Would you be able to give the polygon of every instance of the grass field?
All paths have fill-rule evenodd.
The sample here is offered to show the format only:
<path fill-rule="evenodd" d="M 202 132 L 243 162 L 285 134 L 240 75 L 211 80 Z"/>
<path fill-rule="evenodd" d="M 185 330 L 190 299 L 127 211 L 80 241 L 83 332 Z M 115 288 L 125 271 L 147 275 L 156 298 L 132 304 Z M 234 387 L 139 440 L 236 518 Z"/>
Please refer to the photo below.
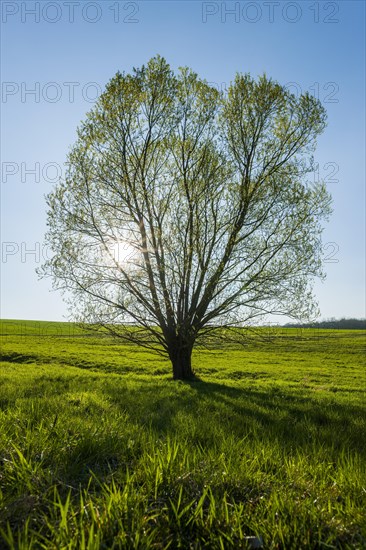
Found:
<path fill-rule="evenodd" d="M 170 363 L 141 349 L 83 332 L 70 324 L 15 321 L 1 321 L 2 361 L 0 365 L 0 549 L 102 549 L 119 548 L 160 549 L 238 549 L 259 546 L 265 549 L 366 549 L 366 400 L 365 331 L 345 331 L 310 329 L 280 329 L 263 334 L 243 348 L 212 349 L 194 352 L 193 365 L 202 381 L 186 383 L 171 381 Z"/>

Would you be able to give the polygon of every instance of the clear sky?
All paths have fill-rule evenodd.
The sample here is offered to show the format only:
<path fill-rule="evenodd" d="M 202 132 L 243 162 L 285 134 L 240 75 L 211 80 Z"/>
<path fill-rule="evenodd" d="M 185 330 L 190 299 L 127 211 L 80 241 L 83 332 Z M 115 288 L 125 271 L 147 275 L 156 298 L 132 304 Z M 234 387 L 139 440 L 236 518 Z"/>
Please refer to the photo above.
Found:
<path fill-rule="evenodd" d="M 66 154 L 75 139 L 77 126 L 109 79 L 118 71 L 128 71 L 145 63 L 156 54 L 164 56 L 173 68 L 186 65 L 211 82 L 223 88 L 232 80 L 236 72 L 249 72 L 256 77 L 264 72 L 296 92 L 308 90 L 322 100 L 328 112 L 328 127 L 319 141 L 316 157 L 320 167 L 313 177 L 325 179 L 334 199 L 334 213 L 324 232 L 324 241 L 327 245 L 326 281 L 315 286 L 322 317 L 365 317 L 365 5 L 364 1 L 308 2 L 251 1 L 237 2 L 166 1 L 57 1 L 23 2 L 2 0 L 1 5 L 2 16 L 1 177 L 2 218 L 1 228 L 1 318 L 63 320 L 67 311 L 60 295 L 51 291 L 51 281 L 39 281 L 34 270 L 48 252 L 42 245 L 46 219 L 45 195 L 63 173 Z"/>

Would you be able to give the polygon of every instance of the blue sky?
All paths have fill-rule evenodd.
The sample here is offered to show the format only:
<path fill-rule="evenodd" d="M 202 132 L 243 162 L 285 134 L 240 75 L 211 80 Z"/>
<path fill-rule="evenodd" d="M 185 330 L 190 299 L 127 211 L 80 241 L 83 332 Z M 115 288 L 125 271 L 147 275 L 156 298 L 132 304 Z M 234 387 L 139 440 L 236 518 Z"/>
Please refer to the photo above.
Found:
<path fill-rule="evenodd" d="M 46 219 L 45 195 L 63 172 L 66 155 L 76 136 L 76 128 L 92 105 L 97 94 L 118 70 L 127 72 L 159 53 L 175 68 L 185 65 L 222 89 L 232 80 L 236 72 L 249 72 L 255 76 L 265 73 L 295 91 L 310 91 L 321 99 L 328 112 L 328 127 L 319 140 L 316 158 L 320 168 L 313 178 L 325 178 L 334 200 L 334 213 L 324 232 L 324 241 L 327 245 L 326 281 L 315 286 L 322 317 L 365 317 L 365 311 L 365 31 L 365 5 L 364 1 L 314 2 L 283 2 L 275 1 L 241 2 L 161 1 L 124 2 L 105 0 L 97 2 L 79 1 L 22 2 L 2 0 L 2 14 L 1 179 L 2 218 L 1 227 L 1 318 L 63 320 L 67 311 L 60 295 L 51 291 L 51 281 L 39 281 L 34 270 L 48 252 L 42 245 Z"/>

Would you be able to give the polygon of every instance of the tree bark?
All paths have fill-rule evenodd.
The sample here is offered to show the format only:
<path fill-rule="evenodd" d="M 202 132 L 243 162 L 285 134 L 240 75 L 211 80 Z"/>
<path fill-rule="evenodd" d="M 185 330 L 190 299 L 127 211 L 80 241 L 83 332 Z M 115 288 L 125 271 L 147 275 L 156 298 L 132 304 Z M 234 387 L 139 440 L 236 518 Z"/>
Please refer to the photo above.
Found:
<path fill-rule="evenodd" d="M 178 340 L 171 344 L 171 349 L 169 353 L 170 359 L 172 363 L 173 371 L 173 378 L 176 380 L 191 380 L 195 378 L 194 370 L 193 372 L 192 368 L 191 359 L 192 354 L 193 344 L 182 341 L 178 339 Z"/>

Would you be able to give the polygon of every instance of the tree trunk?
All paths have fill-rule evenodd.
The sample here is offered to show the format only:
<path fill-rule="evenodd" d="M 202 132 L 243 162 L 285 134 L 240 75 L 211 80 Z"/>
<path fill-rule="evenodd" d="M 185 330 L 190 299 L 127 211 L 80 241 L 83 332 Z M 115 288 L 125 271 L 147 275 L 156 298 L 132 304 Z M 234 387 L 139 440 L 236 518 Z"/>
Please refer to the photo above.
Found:
<path fill-rule="evenodd" d="M 193 345 L 178 340 L 173 344 L 171 346 L 171 350 L 169 354 L 172 363 L 173 371 L 173 378 L 176 380 L 191 380 L 195 378 L 194 370 L 192 370 L 191 359 Z"/>

